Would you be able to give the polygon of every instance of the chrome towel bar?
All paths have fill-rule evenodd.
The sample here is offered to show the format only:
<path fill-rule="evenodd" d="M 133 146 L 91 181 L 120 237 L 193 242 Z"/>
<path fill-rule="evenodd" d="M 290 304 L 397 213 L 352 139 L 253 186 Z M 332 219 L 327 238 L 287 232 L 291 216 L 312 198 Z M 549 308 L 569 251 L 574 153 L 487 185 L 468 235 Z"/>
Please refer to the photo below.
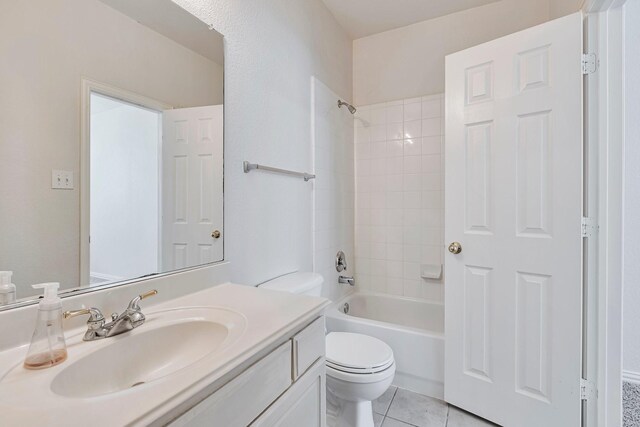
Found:
<path fill-rule="evenodd" d="M 316 178 L 316 175 L 307 173 L 287 170 L 253 163 L 249 163 L 248 161 L 243 161 L 243 168 L 245 173 L 248 173 L 252 170 L 262 170 L 291 176 L 300 177 L 307 181 L 311 180 Z"/>

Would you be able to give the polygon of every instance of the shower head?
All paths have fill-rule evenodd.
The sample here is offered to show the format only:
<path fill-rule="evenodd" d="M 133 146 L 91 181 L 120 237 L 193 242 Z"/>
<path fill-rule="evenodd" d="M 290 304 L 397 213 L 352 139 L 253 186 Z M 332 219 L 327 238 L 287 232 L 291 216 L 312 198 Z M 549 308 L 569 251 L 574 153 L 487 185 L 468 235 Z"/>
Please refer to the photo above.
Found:
<path fill-rule="evenodd" d="M 341 100 L 338 100 L 338 107 L 341 108 L 342 106 L 346 106 L 351 114 L 355 114 L 357 110 L 355 107 L 348 103 Z"/>

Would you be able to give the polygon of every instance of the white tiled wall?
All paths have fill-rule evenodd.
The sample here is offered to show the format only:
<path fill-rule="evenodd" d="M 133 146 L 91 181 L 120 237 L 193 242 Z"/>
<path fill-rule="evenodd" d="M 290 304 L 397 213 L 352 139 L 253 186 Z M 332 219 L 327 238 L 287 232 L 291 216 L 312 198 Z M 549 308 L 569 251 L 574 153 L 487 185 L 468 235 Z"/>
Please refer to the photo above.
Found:
<path fill-rule="evenodd" d="M 442 265 L 444 247 L 443 240 L 443 94 L 360 107 L 356 115 L 355 129 L 356 199 L 355 232 L 357 286 L 365 290 L 436 300 L 443 300 L 443 281 L 421 279 L 421 265 Z"/>
<path fill-rule="evenodd" d="M 348 270 L 343 273 L 350 276 L 354 271 L 354 199 L 354 119 L 346 108 L 338 108 L 337 101 L 339 97 L 320 81 L 314 78 L 312 82 L 313 99 L 312 120 L 314 155 L 314 170 L 317 177 L 313 182 L 314 192 L 314 218 L 313 257 L 314 271 L 324 276 L 323 296 L 336 300 L 346 293 L 350 286 L 338 284 L 338 273 L 335 267 L 335 257 L 338 250 L 344 251 L 347 258 Z"/>

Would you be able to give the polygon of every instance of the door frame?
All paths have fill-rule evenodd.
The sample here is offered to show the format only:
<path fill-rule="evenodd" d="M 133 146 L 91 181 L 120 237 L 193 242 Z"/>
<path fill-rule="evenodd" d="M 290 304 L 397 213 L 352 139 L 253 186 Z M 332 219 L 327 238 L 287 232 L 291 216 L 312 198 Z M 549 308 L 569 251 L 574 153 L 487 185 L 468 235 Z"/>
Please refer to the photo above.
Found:
<path fill-rule="evenodd" d="M 588 204 L 584 207 L 598 226 L 598 230 L 588 242 L 589 254 L 586 286 L 590 297 L 585 301 L 587 336 L 587 378 L 593 378 L 596 385 L 597 395 L 597 405 L 587 405 L 586 419 L 589 426 L 616 427 L 622 423 L 622 351 L 623 229 L 623 202 L 624 108 L 624 56 L 624 15 L 622 7 L 627 0 L 586 0 L 583 7 L 585 14 L 585 50 L 596 54 L 600 61 L 598 70 L 586 78 L 585 91 L 588 101 L 585 105 L 585 127 L 587 139 L 585 150 L 588 154 L 586 179 Z"/>
<path fill-rule="evenodd" d="M 79 267 L 80 287 L 90 287 L 90 176 L 90 130 L 91 108 L 91 94 L 96 93 L 146 108 L 160 112 L 174 108 L 172 106 L 151 98 L 107 84 L 83 77 L 81 81 L 80 154 L 80 177 L 79 181 L 80 193 L 80 254 Z M 160 150 L 162 150 L 162 137 L 159 138 Z M 159 135 L 162 135 L 162 127 L 160 123 Z M 160 262 L 161 251 L 159 248 L 158 258 Z M 159 186 L 159 197 L 161 197 L 161 190 Z M 159 155 L 158 163 L 162 161 Z M 161 217 L 161 210 L 157 213 Z M 159 221 L 159 228 L 162 222 Z M 159 230 L 159 238 L 161 234 Z"/>

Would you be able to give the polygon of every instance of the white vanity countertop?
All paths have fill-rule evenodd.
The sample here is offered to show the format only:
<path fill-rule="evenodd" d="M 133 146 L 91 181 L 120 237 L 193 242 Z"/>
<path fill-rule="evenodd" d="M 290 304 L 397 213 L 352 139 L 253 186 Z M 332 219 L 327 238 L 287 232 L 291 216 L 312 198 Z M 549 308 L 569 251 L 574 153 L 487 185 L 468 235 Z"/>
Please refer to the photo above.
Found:
<path fill-rule="evenodd" d="M 102 426 L 149 425 L 160 418 L 180 414 L 175 408 L 187 402 L 196 404 L 204 391 L 214 390 L 239 373 L 262 352 L 277 344 L 285 337 L 317 317 L 329 303 L 327 299 L 266 290 L 247 286 L 224 284 L 155 305 L 145 304 L 143 310 L 149 320 L 153 318 L 153 313 L 172 309 L 196 307 L 216 307 L 234 311 L 244 316 L 246 323 L 245 331 L 228 347 L 173 374 L 127 390 L 95 397 L 67 397 L 54 393 L 51 389 L 52 380 L 68 366 L 87 354 L 99 351 L 114 340 L 127 334 L 140 333 L 147 324 L 120 336 L 92 342 L 82 342 L 85 327 L 66 332 L 68 358 L 64 363 L 47 369 L 36 371 L 25 370 L 22 365 L 28 345 L 0 352 L 0 417 L 2 426 Z M 87 377 L 78 380 L 90 382 L 93 378 Z M 136 350 L 133 346 L 130 351 L 135 355 Z M 135 345 L 135 336 L 131 340 Z"/>

